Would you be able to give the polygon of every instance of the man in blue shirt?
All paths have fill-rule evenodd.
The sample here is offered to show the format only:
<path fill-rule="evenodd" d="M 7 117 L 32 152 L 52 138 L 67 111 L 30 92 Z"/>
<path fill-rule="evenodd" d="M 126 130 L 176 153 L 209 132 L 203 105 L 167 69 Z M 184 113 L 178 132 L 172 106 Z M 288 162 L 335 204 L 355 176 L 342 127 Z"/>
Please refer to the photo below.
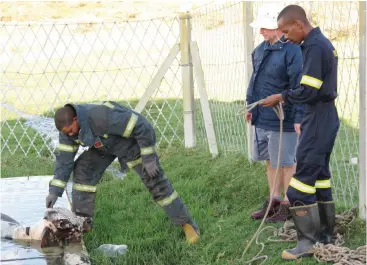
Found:
<path fill-rule="evenodd" d="M 293 260 L 305 256 L 313 255 L 313 244 L 318 241 L 325 244 L 331 243 L 335 224 L 335 208 L 333 200 L 330 180 L 331 176 L 329 168 L 330 158 L 340 124 L 335 102 L 337 95 L 337 74 L 338 58 L 337 53 L 330 41 L 323 35 L 319 27 L 313 28 L 307 18 L 305 12 L 299 5 L 289 5 L 282 10 L 278 18 L 278 25 L 287 38 L 296 43 L 301 43 L 304 64 L 302 78 L 299 86 L 290 90 L 275 94 L 268 97 L 262 105 L 266 107 L 272 107 L 281 101 L 295 103 L 301 103 L 305 105 L 305 113 L 301 125 L 301 133 L 296 155 L 297 161 L 296 174 L 291 180 L 287 195 L 292 206 L 290 210 L 297 230 L 298 238 L 297 247 L 282 252 L 283 259 Z"/>
<path fill-rule="evenodd" d="M 281 201 L 281 186 L 283 182 L 285 194 L 289 182 L 295 171 L 295 156 L 297 141 L 297 131 L 299 134 L 299 124 L 302 118 L 302 105 L 285 104 L 284 109 L 285 117 L 284 121 L 283 134 L 279 175 L 276 183 L 274 183 L 278 157 L 279 142 L 280 134 L 280 121 L 275 112 L 271 109 L 260 106 L 254 109 L 246 115 L 246 120 L 254 126 L 254 142 L 253 159 L 256 161 L 267 161 L 267 170 L 268 182 L 270 193 L 274 190 L 273 198 L 268 197 L 265 201 L 260 209 L 252 214 L 252 219 L 262 219 L 270 202 L 271 206 L 266 222 L 272 222 L 285 221 L 289 216 L 289 204 L 287 196 Z M 264 37 L 264 41 L 255 48 L 252 54 L 253 71 L 247 92 L 246 100 L 248 104 L 264 99 L 268 96 L 275 93 L 280 93 L 297 87 L 301 79 L 302 59 L 301 50 L 299 46 L 284 39 L 282 32 L 277 29 L 277 17 L 279 13 L 278 8 L 272 5 L 268 5 L 260 10 L 256 21 L 250 24 L 252 27 L 260 29 L 260 34 Z"/>

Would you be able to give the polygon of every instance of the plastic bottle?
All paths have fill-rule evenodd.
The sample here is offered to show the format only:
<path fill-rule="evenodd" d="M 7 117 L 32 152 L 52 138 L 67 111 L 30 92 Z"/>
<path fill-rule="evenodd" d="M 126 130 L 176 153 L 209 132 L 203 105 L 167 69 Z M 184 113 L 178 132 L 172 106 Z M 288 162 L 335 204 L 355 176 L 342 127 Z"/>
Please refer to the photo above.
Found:
<path fill-rule="evenodd" d="M 104 244 L 102 245 L 95 250 L 97 250 L 103 253 L 104 256 L 111 257 L 116 257 L 125 254 L 128 250 L 128 249 L 127 245 L 118 245 L 108 244 Z"/>

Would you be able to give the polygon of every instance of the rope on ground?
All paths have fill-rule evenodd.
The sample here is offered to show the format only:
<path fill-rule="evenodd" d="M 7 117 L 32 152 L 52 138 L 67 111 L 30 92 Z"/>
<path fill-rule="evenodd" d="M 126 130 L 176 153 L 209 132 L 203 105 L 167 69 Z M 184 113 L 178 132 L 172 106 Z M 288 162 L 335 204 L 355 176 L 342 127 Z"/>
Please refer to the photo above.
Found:
<path fill-rule="evenodd" d="M 314 258 L 319 262 L 337 262 L 332 265 L 359 265 L 366 264 L 367 245 L 358 247 L 355 251 L 343 246 L 345 242 L 343 235 L 347 229 L 355 219 L 357 214 L 357 208 L 354 207 L 336 216 L 336 224 L 333 237 L 334 244 L 329 244 L 325 245 L 321 243 L 316 243 L 314 247 Z M 255 257 L 245 263 L 251 265 L 253 261 L 263 260 L 260 265 L 264 264 L 269 257 L 265 255 L 260 256 L 265 247 L 264 243 L 259 241 L 258 239 L 261 233 L 265 230 L 273 230 L 273 235 L 267 238 L 267 242 L 279 243 L 280 242 L 297 242 L 297 234 L 294 223 L 289 220 L 284 222 L 283 226 L 278 229 L 272 226 L 265 227 L 256 235 L 256 244 L 262 247 Z"/>
<path fill-rule="evenodd" d="M 346 247 L 338 246 L 330 244 L 324 245 L 321 243 L 316 243 L 314 246 L 314 258 L 319 262 L 325 261 L 326 262 L 337 262 L 333 265 L 361 265 L 366 264 L 366 259 L 367 245 L 359 247 L 356 250 L 352 250 Z"/>
<path fill-rule="evenodd" d="M 336 221 L 333 238 L 335 243 L 325 245 L 321 243 L 316 243 L 314 246 L 314 258 L 319 262 L 323 261 L 330 262 L 328 261 L 337 262 L 333 265 L 364 265 L 366 261 L 367 245 L 359 247 L 355 250 L 351 250 L 346 247 L 342 247 L 345 242 L 342 234 L 344 234 L 348 227 L 355 219 L 357 207 L 353 207 L 352 209 L 346 211 L 339 215 L 336 215 Z M 256 244 L 261 246 L 260 250 L 252 259 L 245 262 L 245 263 L 250 265 L 255 261 L 264 260 L 258 265 L 263 265 L 268 259 L 267 255 L 260 255 L 265 247 L 264 243 L 259 241 L 259 237 L 262 232 L 266 230 L 273 230 L 274 234 L 267 239 L 268 242 L 293 242 L 297 241 L 297 232 L 294 223 L 291 221 L 286 221 L 282 227 L 278 229 L 272 226 L 262 227 L 271 207 L 271 203 L 269 203 L 264 217 L 258 229 L 248 243 L 241 257 L 242 259 L 256 237 Z M 277 181 L 279 168 L 280 168 L 280 154 L 282 142 L 283 123 L 284 117 L 283 109 L 281 103 L 272 109 L 274 110 L 280 120 L 280 134 L 277 167 L 275 177 L 275 182 Z M 237 115 L 244 115 L 262 103 L 265 100 L 261 100 L 248 105 L 238 111 Z M 272 198 L 275 189 L 274 188 L 271 193 Z"/>
<path fill-rule="evenodd" d="M 344 234 L 350 224 L 354 221 L 357 214 L 357 207 L 350 208 L 352 209 L 346 211 L 341 214 L 337 214 L 335 222 L 336 222 L 334 232 L 334 239 L 335 245 L 340 246 L 344 244 L 343 237 L 340 235 Z M 275 231 L 273 236 L 271 236 L 266 240 L 269 242 L 293 242 L 297 241 L 297 234 L 294 223 L 291 220 L 287 220 L 282 227 Z"/>
<path fill-rule="evenodd" d="M 264 259 L 260 265 L 261 265 L 267 261 L 268 257 L 264 255 L 263 256 L 259 256 L 265 247 L 263 243 L 259 243 L 258 238 L 261 232 L 267 229 L 274 229 L 271 227 L 266 227 L 262 229 L 262 227 L 268 215 L 270 208 L 272 204 L 269 202 L 266 212 L 258 229 L 251 239 L 248 243 L 245 249 L 242 254 L 241 258 L 243 258 L 247 251 L 251 246 L 254 239 L 256 238 L 256 244 L 261 245 L 261 249 L 257 255 L 250 260 L 245 262 L 245 264 L 249 264 L 251 265 L 253 261 L 257 260 Z M 278 155 L 277 166 L 275 174 L 275 178 L 274 182 L 276 183 L 279 175 L 280 164 L 281 154 L 282 138 L 283 126 L 284 114 L 283 110 L 282 103 L 277 104 L 273 109 L 280 121 L 280 133 L 279 142 Z M 265 100 L 261 100 L 245 106 L 242 110 L 241 108 L 237 114 L 238 115 L 245 114 L 261 104 Z M 270 198 L 274 197 L 273 196 L 275 191 L 275 186 L 270 194 Z"/>
<path fill-rule="evenodd" d="M 334 230 L 334 244 L 329 244 L 325 245 L 321 243 L 316 243 L 314 246 L 314 258 L 320 262 L 322 261 L 329 262 L 337 262 L 333 265 L 359 265 L 366 264 L 367 252 L 367 245 L 361 246 L 354 250 L 348 248 L 343 246 L 345 242 L 342 234 L 344 234 L 350 224 L 354 221 L 357 214 L 357 207 L 353 207 L 353 208 L 339 215 L 336 215 L 336 226 Z"/>

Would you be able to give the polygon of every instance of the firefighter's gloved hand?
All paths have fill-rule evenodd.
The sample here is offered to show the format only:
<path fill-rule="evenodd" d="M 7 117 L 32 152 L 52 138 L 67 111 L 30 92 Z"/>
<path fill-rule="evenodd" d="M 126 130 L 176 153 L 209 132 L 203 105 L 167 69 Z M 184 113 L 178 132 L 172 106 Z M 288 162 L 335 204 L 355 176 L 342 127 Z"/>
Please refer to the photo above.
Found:
<path fill-rule="evenodd" d="M 143 171 L 147 178 L 153 179 L 154 178 L 157 176 L 158 176 L 159 172 L 158 161 L 156 157 L 156 154 L 150 154 L 152 155 L 148 155 L 142 156 Z"/>
<path fill-rule="evenodd" d="M 51 193 L 46 197 L 46 208 L 53 208 L 53 207 L 56 202 L 58 198 L 59 197 L 55 194 Z"/>

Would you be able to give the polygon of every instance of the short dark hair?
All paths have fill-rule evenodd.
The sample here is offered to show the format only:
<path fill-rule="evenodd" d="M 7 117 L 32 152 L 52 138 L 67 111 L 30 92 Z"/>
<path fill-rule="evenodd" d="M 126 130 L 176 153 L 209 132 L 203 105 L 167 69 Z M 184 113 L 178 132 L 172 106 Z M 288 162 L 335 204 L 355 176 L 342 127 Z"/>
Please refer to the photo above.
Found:
<path fill-rule="evenodd" d="M 284 18 L 288 20 L 300 20 L 306 24 L 309 24 L 309 22 L 305 11 L 301 6 L 297 5 L 288 5 L 280 12 L 277 18 L 278 22 L 281 18 Z"/>
<path fill-rule="evenodd" d="M 76 113 L 75 109 L 71 106 L 69 105 L 67 105 L 63 107 L 58 109 L 55 114 L 54 119 L 56 128 L 60 131 L 66 126 L 70 126 L 72 123 L 75 116 L 76 118 Z"/>

